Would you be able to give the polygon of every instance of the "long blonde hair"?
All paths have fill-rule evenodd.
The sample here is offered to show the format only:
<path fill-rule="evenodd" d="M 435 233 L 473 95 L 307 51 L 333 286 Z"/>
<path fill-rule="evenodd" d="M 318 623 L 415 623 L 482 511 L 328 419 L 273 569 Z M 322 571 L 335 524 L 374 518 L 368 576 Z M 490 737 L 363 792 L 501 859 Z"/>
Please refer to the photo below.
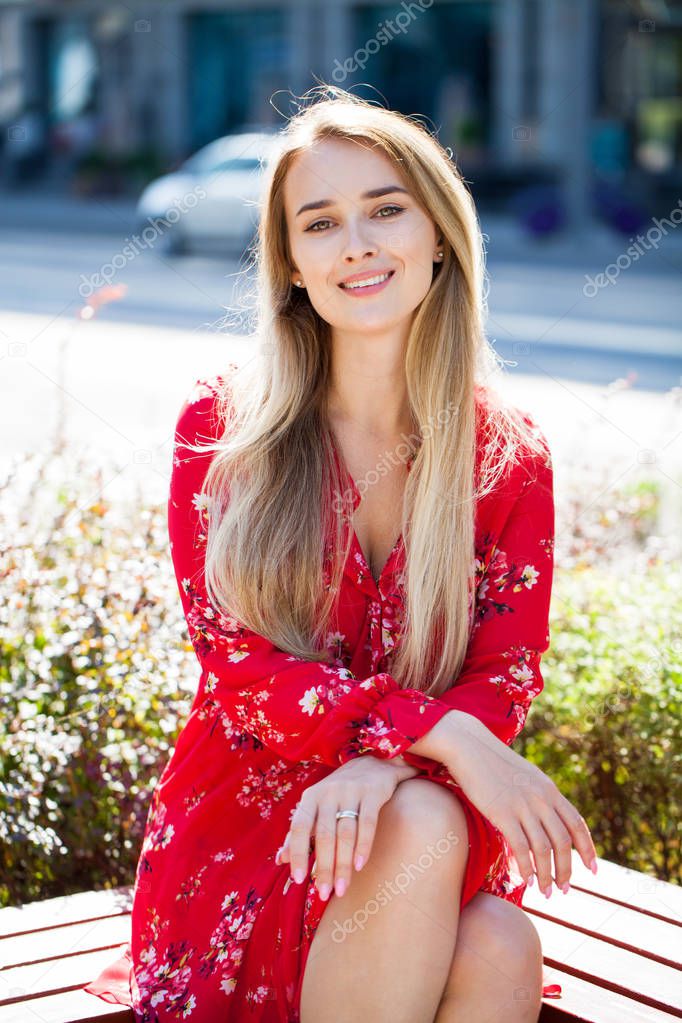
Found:
<path fill-rule="evenodd" d="M 474 531 L 476 501 L 496 487 L 522 450 L 549 456 L 542 436 L 518 409 L 504 406 L 489 384 L 499 369 L 498 356 L 484 336 L 484 251 L 473 199 L 447 152 L 420 122 L 366 101 L 333 85 L 312 90 L 282 131 L 268 169 L 255 249 L 257 320 L 251 340 L 257 353 L 244 367 L 226 374 L 217 405 L 222 430 L 214 444 L 195 447 L 199 452 L 214 451 L 202 489 L 209 515 L 205 566 L 206 590 L 216 610 L 225 612 L 295 657 L 329 663 L 333 658 L 324 640 L 335 626 L 333 614 L 353 533 L 346 525 L 353 511 L 352 492 L 341 460 L 337 466 L 325 402 L 330 373 L 330 329 L 301 290 L 291 286 L 292 259 L 286 225 L 283 193 L 286 176 L 295 156 L 322 139 L 335 138 L 372 146 L 392 161 L 443 237 L 444 261 L 435 267 L 432 286 L 413 317 L 405 358 L 407 389 L 418 451 L 406 480 L 403 505 L 404 609 L 400 636 L 387 668 L 400 684 L 437 697 L 454 682 L 463 662 L 473 622 L 475 562 Z M 484 425 L 486 445 L 476 474 L 476 438 Z M 326 527 L 332 527 L 330 548 L 325 547 Z"/>

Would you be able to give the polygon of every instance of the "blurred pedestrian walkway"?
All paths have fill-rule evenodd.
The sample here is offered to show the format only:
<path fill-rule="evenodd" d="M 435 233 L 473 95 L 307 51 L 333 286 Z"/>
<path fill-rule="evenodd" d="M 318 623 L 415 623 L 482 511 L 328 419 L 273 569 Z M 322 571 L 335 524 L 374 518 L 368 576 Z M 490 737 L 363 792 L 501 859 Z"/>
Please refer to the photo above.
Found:
<path fill-rule="evenodd" d="M 542 239 L 530 238 L 513 215 L 488 211 L 480 205 L 479 215 L 490 262 L 510 262 L 579 267 L 589 274 L 627 257 L 628 248 L 637 241 L 615 232 L 600 222 L 592 221 L 581 236 L 563 231 Z M 6 229 L 127 236 L 138 229 L 135 201 L 128 198 L 80 197 L 65 193 L 53 185 L 27 192 L 0 191 L 0 225 Z M 654 218 L 643 232 L 642 255 L 629 261 L 628 273 L 678 274 L 682 269 L 682 226 L 670 222 L 661 229 Z"/>

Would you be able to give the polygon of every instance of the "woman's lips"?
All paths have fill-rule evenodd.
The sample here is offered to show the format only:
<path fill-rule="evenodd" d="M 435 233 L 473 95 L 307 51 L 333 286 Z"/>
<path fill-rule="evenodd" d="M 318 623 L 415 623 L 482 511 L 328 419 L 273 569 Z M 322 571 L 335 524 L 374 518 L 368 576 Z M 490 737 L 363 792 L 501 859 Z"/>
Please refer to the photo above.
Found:
<path fill-rule="evenodd" d="M 362 297 L 372 295 L 384 289 L 390 282 L 396 271 L 391 271 L 386 279 L 380 283 L 368 286 L 350 288 L 338 285 L 344 293 L 354 297 Z"/>

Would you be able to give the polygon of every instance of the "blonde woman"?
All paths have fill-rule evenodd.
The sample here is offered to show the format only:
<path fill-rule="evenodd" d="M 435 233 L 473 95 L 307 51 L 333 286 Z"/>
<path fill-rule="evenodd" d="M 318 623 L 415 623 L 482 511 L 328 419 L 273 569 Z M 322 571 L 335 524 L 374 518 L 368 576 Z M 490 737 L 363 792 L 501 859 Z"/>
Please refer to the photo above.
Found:
<path fill-rule="evenodd" d="M 171 552 L 191 639 L 202 669 L 193 707 L 153 795 L 135 886 L 129 998 L 137 1021 L 300 1023 L 437 1023 L 538 1020 L 543 989 L 541 944 L 520 899 L 534 877 L 542 890 L 569 886 L 572 847 L 596 870 L 595 849 L 586 823 L 545 774 L 509 748 L 543 684 L 539 659 L 547 647 L 554 531 L 551 457 L 544 436 L 528 414 L 505 404 L 492 386 L 497 363 L 484 334 L 484 270 L 480 229 L 470 194 L 446 152 L 420 123 L 328 86 L 289 120 L 270 170 L 259 230 L 257 349 L 249 364 L 197 382 L 179 414 L 168 509 Z M 88 989 L 106 997 L 106 974 Z"/>

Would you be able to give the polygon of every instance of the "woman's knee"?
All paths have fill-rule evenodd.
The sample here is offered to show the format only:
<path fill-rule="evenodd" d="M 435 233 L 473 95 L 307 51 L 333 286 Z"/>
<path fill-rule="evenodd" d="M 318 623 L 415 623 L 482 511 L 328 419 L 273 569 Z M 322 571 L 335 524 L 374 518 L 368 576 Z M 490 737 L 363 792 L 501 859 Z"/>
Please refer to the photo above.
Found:
<path fill-rule="evenodd" d="M 542 985 L 542 948 L 538 933 L 530 918 L 522 908 L 506 900 L 488 893 L 479 892 L 462 911 L 461 926 L 461 938 L 471 947 L 479 950 L 489 962 L 502 964 L 507 975 L 531 986 Z"/>
<path fill-rule="evenodd" d="M 443 786 L 424 778 L 412 778 L 399 784 L 391 798 L 380 810 L 378 827 L 383 825 L 395 841 L 400 834 L 406 844 L 423 846 L 427 844 L 443 847 L 442 851 L 457 849 L 463 857 L 468 853 L 468 833 L 466 816 L 460 802 L 455 794 Z"/>

